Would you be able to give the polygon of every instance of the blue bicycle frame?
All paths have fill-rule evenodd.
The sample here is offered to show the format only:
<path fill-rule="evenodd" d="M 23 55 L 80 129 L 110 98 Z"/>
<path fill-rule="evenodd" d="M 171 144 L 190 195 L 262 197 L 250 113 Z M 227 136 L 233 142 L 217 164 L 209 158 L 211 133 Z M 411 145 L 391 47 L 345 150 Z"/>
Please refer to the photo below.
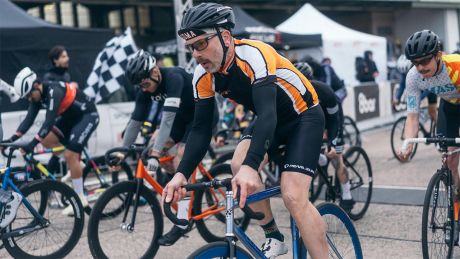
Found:
<path fill-rule="evenodd" d="M 235 225 L 231 222 L 230 224 L 233 225 L 233 232 L 238 239 L 250 252 L 250 253 L 258 258 L 266 258 L 263 253 L 253 241 L 245 234 L 244 230 L 239 227 Z M 301 243 L 299 231 L 294 221 L 291 216 L 291 229 L 292 239 L 293 257 L 294 259 L 305 258 L 306 255 L 301 255 Z M 249 196 L 246 201 L 247 205 L 263 200 L 267 199 L 280 194 L 281 192 L 280 186 L 276 186 Z M 233 203 L 233 209 L 239 206 L 237 202 Z M 231 204 L 230 202 L 226 204 Z"/>
<path fill-rule="evenodd" d="M 2 189 L 7 191 L 10 186 L 13 191 L 14 191 L 18 193 L 23 197 L 22 202 L 28 209 L 31 212 L 33 216 L 41 222 L 46 221 L 43 217 L 43 216 L 38 213 L 25 197 L 20 190 L 13 182 L 10 178 L 11 170 L 12 169 L 8 166 L 5 171 L 2 183 Z M 1 203 L 0 204 L 0 210 L 2 209 L 5 204 Z"/>

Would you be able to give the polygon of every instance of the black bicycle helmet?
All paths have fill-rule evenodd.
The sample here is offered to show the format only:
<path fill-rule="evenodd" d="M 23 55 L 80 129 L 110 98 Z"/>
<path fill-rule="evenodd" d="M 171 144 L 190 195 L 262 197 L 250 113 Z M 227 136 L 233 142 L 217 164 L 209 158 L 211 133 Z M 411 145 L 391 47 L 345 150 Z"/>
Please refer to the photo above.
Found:
<path fill-rule="evenodd" d="M 298 62 L 293 65 L 309 80 L 313 79 L 313 71 L 310 65 L 306 62 Z"/>
<path fill-rule="evenodd" d="M 436 34 L 429 30 L 423 30 L 417 32 L 410 36 L 406 43 L 405 50 L 405 55 L 408 60 L 412 60 L 432 54 L 435 55 L 440 51 L 440 42 L 439 38 Z"/>
<path fill-rule="evenodd" d="M 205 33 L 204 29 L 215 28 L 219 28 L 219 27 L 231 30 L 235 25 L 234 13 L 231 7 L 225 6 L 215 3 L 202 3 L 193 7 L 192 7 L 185 11 L 181 24 L 181 27 L 178 32 L 179 36 L 186 40 L 196 37 Z"/>
<path fill-rule="evenodd" d="M 156 60 L 153 56 L 141 49 L 134 56 L 134 57 L 129 60 L 125 73 L 126 78 L 132 83 L 130 84 L 136 85 L 140 83 L 143 79 L 149 78 L 150 74 L 150 70 L 156 66 Z"/>

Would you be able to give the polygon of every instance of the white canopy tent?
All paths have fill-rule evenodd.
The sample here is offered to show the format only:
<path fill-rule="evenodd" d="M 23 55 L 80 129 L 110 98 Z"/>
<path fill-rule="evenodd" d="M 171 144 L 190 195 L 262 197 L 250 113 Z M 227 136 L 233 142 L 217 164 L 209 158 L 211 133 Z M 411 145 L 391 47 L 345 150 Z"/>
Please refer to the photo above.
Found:
<path fill-rule="evenodd" d="M 387 67 L 386 38 L 356 31 L 339 24 L 325 16 L 311 5 L 307 3 L 302 7 L 293 15 L 281 24 L 276 27 L 277 30 L 295 34 L 321 34 L 323 42 L 323 57 L 327 57 L 331 58 L 333 66 L 337 73 L 345 82 L 347 85 L 356 84 L 355 57 L 363 57 L 365 50 L 371 50 L 380 74 L 377 80 L 380 81 L 386 80 Z"/>

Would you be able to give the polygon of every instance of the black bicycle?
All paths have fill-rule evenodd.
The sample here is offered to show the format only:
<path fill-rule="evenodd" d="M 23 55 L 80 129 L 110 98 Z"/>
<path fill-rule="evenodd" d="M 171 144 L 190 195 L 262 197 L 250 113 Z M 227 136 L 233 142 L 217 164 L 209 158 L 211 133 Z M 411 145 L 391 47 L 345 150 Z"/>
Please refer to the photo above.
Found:
<path fill-rule="evenodd" d="M 344 116 L 343 129 L 343 139 L 344 143 L 347 147 L 356 146 L 361 146 L 362 143 L 361 140 L 360 132 L 357 126 L 355 121 L 350 117 L 348 116 Z"/>
<path fill-rule="evenodd" d="M 406 139 L 403 143 L 403 149 L 404 151 L 409 143 L 415 143 L 438 144 L 442 155 L 442 165 L 432 177 L 428 185 L 424 201 L 422 217 L 422 244 L 423 258 L 452 258 L 453 246 L 458 243 L 459 237 L 459 232 L 458 228 L 459 224 L 458 217 L 459 212 L 454 210 L 454 189 L 451 171 L 447 166 L 447 156 L 460 152 L 460 148 L 453 151 L 448 152 L 448 146 L 454 146 L 460 144 L 460 138 L 449 138 L 438 137 L 434 138 L 416 138 Z"/>
<path fill-rule="evenodd" d="M 371 164 L 368 156 L 364 149 L 358 146 L 354 146 L 347 149 L 343 156 L 343 159 L 345 166 L 346 175 L 349 183 L 352 196 L 356 203 L 353 207 L 353 209 L 347 212 L 351 219 L 356 220 L 361 219 L 366 212 L 371 202 L 373 182 Z M 334 166 L 332 166 L 334 160 L 332 161 L 328 161 L 326 165 L 317 167 L 317 171 L 310 187 L 310 201 L 313 202 L 320 198 L 324 199 L 331 202 L 337 202 L 341 200 L 342 195 L 341 185 Z M 323 187 L 326 186 L 326 189 L 323 193 Z M 331 167 L 331 171 L 327 169 Z"/>
<path fill-rule="evenodd" d="M 404 140 L 405 128 L 405 123 L 408 116 L 403 116 L 396 120 L 392 127 L 391 134 L 391 147 L 394 157 L 400 161 L 398 154 L 398 150 Z M 435 133 L 436 125 L 435 121 L 430 120 L 429 128 L 426 128 L 424 124 L 429 118 L 428 114 L 427 109 L 423 109 L 420 113 L 419 126 L 419 135 L 423 136 L 424 138 L 435 137 Z M 411 160 L 415 155 L 418 145 L 415 143 L 410 156 Z"/>

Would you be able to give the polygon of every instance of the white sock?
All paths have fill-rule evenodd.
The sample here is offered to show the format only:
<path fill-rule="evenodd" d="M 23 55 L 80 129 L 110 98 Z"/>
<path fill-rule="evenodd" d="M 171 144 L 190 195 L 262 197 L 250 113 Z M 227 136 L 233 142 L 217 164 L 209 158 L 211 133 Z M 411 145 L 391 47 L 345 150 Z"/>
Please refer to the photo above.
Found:
<path fill-rule="evenodd" d="M 180 219 L 188 219 L 188 214 L 190 198 L 185 198 L 184 199 L 178 202 L 178 209 L 177 218 Z M 178 227 L 182 229 L 186 229 L 188 226 L 175 225 Z"/>
<path fill-rule="evenodd" d="M 83 185 L 83 181 L 82 177 L 78 178 L 75 179 L 73 177 L 72 180 L 73 187 L 75 191 L 79 196 L 83 196 L 84 194 Z"/>
<path fill-rule="evenodd" d="M 350 190 L 350 185 L 348 181 L 344 184 L 341 184 L 342 190 L 342 200 L 348 200 L 352 199 L 351 193 Z"/>

